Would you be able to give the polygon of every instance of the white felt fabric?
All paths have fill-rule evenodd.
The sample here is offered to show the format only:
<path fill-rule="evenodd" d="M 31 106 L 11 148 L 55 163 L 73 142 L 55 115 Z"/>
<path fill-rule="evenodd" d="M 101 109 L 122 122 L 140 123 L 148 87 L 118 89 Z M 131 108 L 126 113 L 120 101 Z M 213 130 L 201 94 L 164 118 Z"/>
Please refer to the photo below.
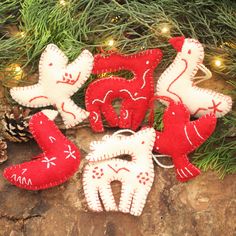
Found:
<path fill-rule="evenodd" d="M 92 70 L 93 64 L 93 55 L 87 50 L 82 51 L 78 58 L 68 65 L 68 59 L 64 53 L 54 44 L 49 44 L 41 56 L 39 64 L 39 80 L 37 84 L 32 86 L 12 88 L 10 91 L 12 97 L 20 104 L 29 107 L 44 107 L 50 105 L 54 105 L 60 113 L 63 119 L 65 124 L 68 128 L 77 124 L 88 117 L 89 113 L 75 105 L 73 101 L 70 98 L 85 82 L 88 78 Z"/>
<path fill-rule="evenodd" d="M 49 118 L 49 119 L 53 121 L 56 117 L 58 115 L 58 111 L 53 110 L 49 109 L 45 109 L 41 112 Z"/>
<path fill-rule="evenodd" d="M 141 214 L 146 201 L 147 196 L 153 183 L 154 177 L 154 167 L 152 157 L 152 151 L 155 139 L 155 130 L 152 128 L 148 128 L 138 132 L 131 136 L 113 136 L 107 135 L 100 141 L 92 142 L 90 147 L 92 151 L 85 158 L 91 162 L 85 166 L 83 177 L 83 185 L 86 198 L 89 208 L 94 211 L 103 211 L 99 198 L 99 194 L 106 211 L 119 211 L 137 216 Z M 110 184 L 114 180 L 119 180 L 122 184 L 121 196 L 119 206 L 116 205 Z M 116 158 L 115 157 L 124 154 L 131 155 L 132 160 L 128 161 Z"/>
<path fill-rule="evenodd" d="M 156 94 L 160 96 L 166 96 L 171 98 L 176 101 L 180 101 L 184 103 L 188 108 L 192 115 L 199 117 L 208 113 L 213 112 L 217 117 L 221 117 L 230 111 L 232 106 L 232 101 L 231 97 L 219 93 L 212 90 L 200 88 L 194 85 L 194 77 L 198 70 L 200 64 L 200 68 L 204 58 L 204 51 L 203 47 L 200 42 L 194 39 L 186 38 L 183 44 L 182 49 L 177 55 L 173 62 L 163 73 L 158 80 L 156 90 Z"/>

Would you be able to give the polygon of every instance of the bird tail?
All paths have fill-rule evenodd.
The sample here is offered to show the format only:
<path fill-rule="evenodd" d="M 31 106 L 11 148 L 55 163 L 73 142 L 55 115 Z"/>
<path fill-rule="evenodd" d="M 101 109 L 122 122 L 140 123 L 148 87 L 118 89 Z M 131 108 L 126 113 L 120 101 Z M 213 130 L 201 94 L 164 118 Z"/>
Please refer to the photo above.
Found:
<path fill-rule="evenodd" d="M 189 162 L 189 161 L 186 155 L 181 155 L 183 156 L 174 157 L 173 160 L 175 168 L 176 175 L 177 179 L 181 182 L 185 182 L 197 176 L 201 173 L 199 169 Z"/>
<path fill-rule="evenodd" d="M 193 121 L 186 125 L 186 129 L 188 133 L 188 136 L 193 145 L 192 144 L 192 149 L 189 151 L 192 151 L 201 145 L 205 140 L 209 138 L 212 133 L 214 132 L 216 125 L 217 120 L 214 114 L 210 113 L 210 114 L 205 115 L 194 121 Z"/>

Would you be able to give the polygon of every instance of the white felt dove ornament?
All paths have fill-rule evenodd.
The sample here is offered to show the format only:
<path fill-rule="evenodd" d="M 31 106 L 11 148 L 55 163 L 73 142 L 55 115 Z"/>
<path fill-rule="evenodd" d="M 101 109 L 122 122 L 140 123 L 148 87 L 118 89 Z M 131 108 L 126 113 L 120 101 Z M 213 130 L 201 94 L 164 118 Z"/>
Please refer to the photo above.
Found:
<path fill-rule="evenodd" d="M 196 79 L 203 78 L 203 80 L 211 78 L 212 74 L 203 64 L 204 54 L 204 49 L 202 45 L 198 40 L 189 38 L 179 37 L 174 37 L 169 41 L 172 45 L 178 52 L 176 57 L 173 62 L 162 74 L 159 79 L 157 83 L 156 92 L 158 96 L 165 96 L 170 98 L 177 102 L 181 102 L 185 104 L 189 110 L 191 114 L 197 117 L 202 116 L 206 114 L 213 113 L 218 117 L 222 117 L 231 110 L 232 105 L 232 101 L 231 97 L 222 94 L 209 89 L 205 89 L 195 86 L 194 81 Z M 205 76 L 195 76 L 198 70 L 200 70 L 205 73 Z"/>
<path fill-rule="evenodd" d="M 103 210 L 99 197 L 99 195 L 106 211 L 119 211 L 137 216 L 141 214 L 154 179 L 154 167 L 152 157 L 152 151 L 155 139 L 155 130 L 152 128 L 146 128 L 130 136 L 118 135 L 116 134 L 104 136 L 102 140 L 93 142 L 90 145 L 91 152 L 85 158 L 89 160 L 89 164 L 86 165 L 84 169 L 83 180 L 83 186 L 86 198 L 90 209 L 98 212 Z M 111 188 L 111 182 L 118 179 L 122 184 L 121 195 L 119 205 L 117 208 Z M 131 156 L 132 160 L 130 161 L 120 159 L 115 157 L 125 154 Z"/>
<path fill-rule="evenodd" d="M 72 101 L 70 97 L 83 85 L 90 75 L 93 65 L 93 55 L 87 50 L 83 50 L 82 52 L 72 63 L 68 64 L 68 58 L 55 44 L 49 44 L 44 51 L 41 56 L 39 64 L 39 79 L 38 83 L 32 86 L 22 87 L 15 87 L 10 90 L 11 95 L 18 103 L 27 107 L 43 107 L 51 105 L 55 106 L 61 115 L 67 128 L 74 126 L 88 117 L 89 113 L 79 107 Z"/>

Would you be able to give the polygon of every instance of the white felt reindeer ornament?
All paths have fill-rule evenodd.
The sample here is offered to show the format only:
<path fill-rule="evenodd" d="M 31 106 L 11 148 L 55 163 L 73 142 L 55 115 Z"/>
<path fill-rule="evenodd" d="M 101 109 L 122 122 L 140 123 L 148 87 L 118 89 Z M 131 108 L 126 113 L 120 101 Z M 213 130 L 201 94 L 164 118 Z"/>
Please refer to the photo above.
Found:
<path fill-rule="evenodd" d="M 205 89 L 195 86 L 194 80 L 202 78 L 198 82 L 198 83 L 203 80 L 211 78 L 212 74 L 203 64 L 204 54 L 204 49 L 202 45 L 198 40 L 189 38 L 179 37 L 174 37 L 169 41 L 178 52 L 176 57 L 173 62 L 162 74 L 159 79 L 157 83 L 156 92 L 158 96 L 165 96 L 170 98 L 177 102 L 180 102 L 185 104 L 192 115 L 199 117 L 206 114 L 213 113 L 218 117 L 222 117 L 231 110 L 232 105 L 232 101 L 231 97 L 222 94 L 209 89 Z M 200 70 L 205 73 L 205 76 L 195 76 L 198 70 Z"/>
<path fill-rule="evenodd" d="M 119 211 L 137 216 L 141 214 L 146 201 L 147 196 L 153 183 L 154 177 L 154 167 L 152 157 L 152 151 L 155 139 L 155 130 L 152 128 L 146 128 L 130 136 L 121 135 L 116 133 L 112 135 L 105 135 L 101 141 L 95 141 L 90 144 L 91 153 L 88 154 L 86 158 L 90 162 L 84 167 L 83 182 L 84 190 L 87 202 L 90 209 L 98 212 L 103 210 L 102 206 L 99 199 L 99 194 L 106 211 Z M 118 208 L 117 206 L 111 189 L 111 182 L 115 180 L 121 181 L 122 185 L 121 196 Z M 114 157 L 125 154 L 132 156 L 132 160 L 128 161 L 116 158 Z"/>

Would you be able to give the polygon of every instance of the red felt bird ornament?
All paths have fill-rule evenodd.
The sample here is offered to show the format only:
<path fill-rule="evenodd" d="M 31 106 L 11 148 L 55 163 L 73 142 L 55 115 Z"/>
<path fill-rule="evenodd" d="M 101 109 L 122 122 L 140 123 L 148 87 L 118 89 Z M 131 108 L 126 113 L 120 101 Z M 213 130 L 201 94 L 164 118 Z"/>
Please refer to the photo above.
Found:
<path fill-rule="evenodd" d="M 162 132 L 156 131 L 156 138 L 154 146 L 154 151 L 167 155 L 171 156 L 175 168 L 177 179 L 182 182 L 187 181 L 195 177 L 200 174 L 200 170 L 189 162 L 187 155 L 193 151 L 201 145 L 213 132 L 215 128 L 216 124 L 216 118 L 213 113 L 205 115 L 194 121 L 190 121 L 190 112 L 184 104 L 180 102 L 175 103 L 172 99 L 162 96 L 157 96 L 152 99 L 150 103 L 152 107 L 151 113 L 150 117 L 153 118 L 153 104 L 154 100 L 159 99 L 163 101 L 169 102 L 169 106 L 165 111 L 163 117 L 164 128 L 163 128 Z"/>
<path fill-rule="evenodd" d="M 53 121 L 48 118 L 43 112 L 39 112 L 34 115 L 31 119 L 29 124 L 30 130 L 35 139 L 39 145 L 43 152 L 37 156 L 31 161 L 9 167 L 4 170 L 4 177 L 13 184 L 21 188 L 32 190 L 39 190 L 43 189 L 50 188 L 63 183 L 69 179 L 76 171 L 80 163 L 80 153 L 77 147 L 69 140 L 62 134 Z"/>

